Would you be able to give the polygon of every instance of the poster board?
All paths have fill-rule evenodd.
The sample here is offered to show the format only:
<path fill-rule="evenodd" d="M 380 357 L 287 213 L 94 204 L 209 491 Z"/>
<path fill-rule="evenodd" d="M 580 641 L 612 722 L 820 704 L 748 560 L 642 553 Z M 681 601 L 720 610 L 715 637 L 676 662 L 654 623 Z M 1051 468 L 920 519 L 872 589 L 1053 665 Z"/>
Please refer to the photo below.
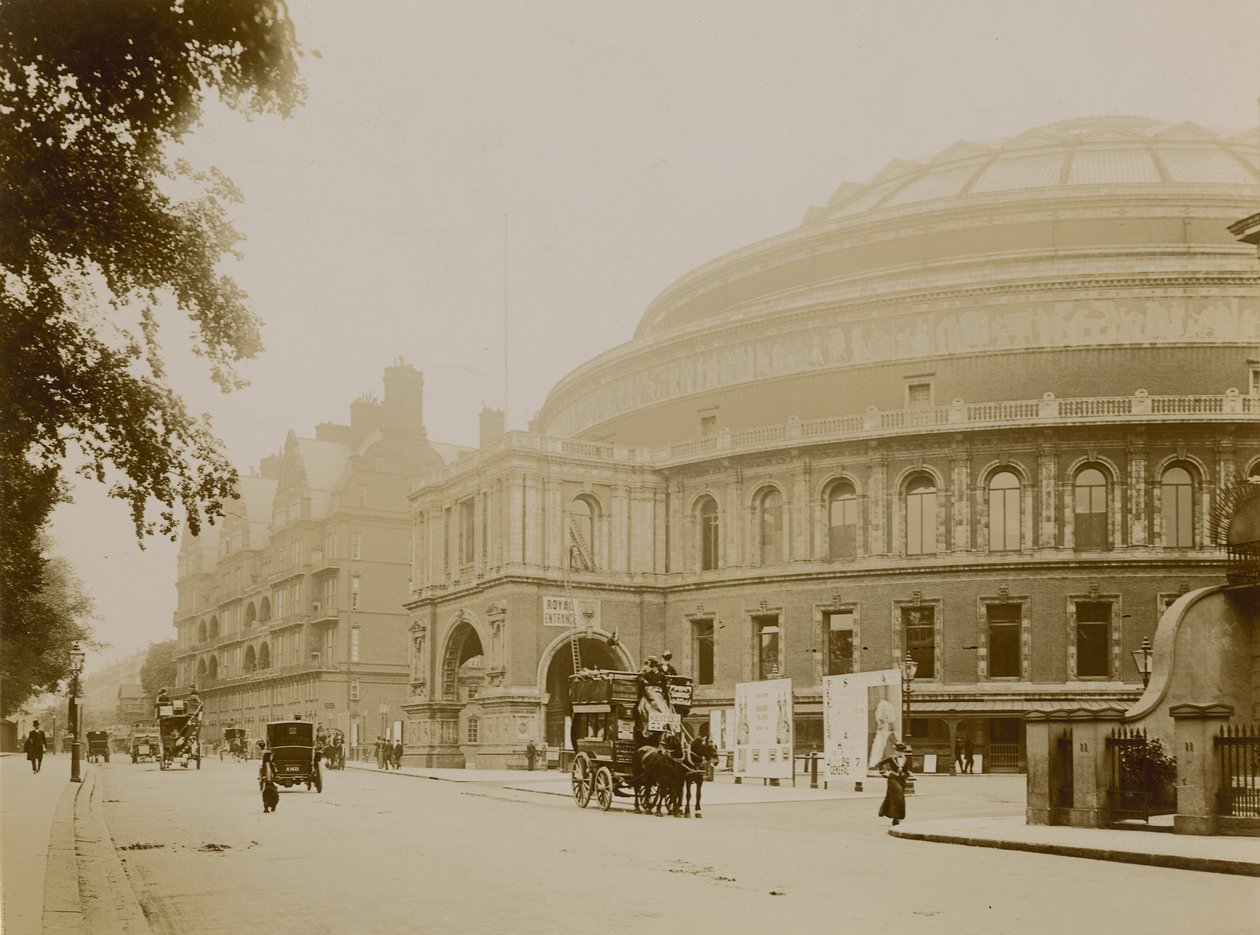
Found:
<path fill-rule="evenodd" d="M 793 775 L 793 711 L 791 678 L 737 683 L 735 689 L 734 776 L 739 777 L 774 779 L 791 779 Z"/>
<path fill-rule="evenodd" d="M 881 759 L 891 754 L 893 746 L 902 735 L 901 714 L 902 707 L 901 674 L 899 668 L 824 677 L 823 681 L 824 738 L 827 781 L 862 781 Z"/>

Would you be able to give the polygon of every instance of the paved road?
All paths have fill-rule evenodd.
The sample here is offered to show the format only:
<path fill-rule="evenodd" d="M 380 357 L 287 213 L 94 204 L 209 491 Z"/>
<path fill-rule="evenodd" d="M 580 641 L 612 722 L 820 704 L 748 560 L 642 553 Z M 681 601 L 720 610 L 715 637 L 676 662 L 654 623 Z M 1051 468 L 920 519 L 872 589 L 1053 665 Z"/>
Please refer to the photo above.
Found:
<path fill-rule="evenodd" d="M 626 809 L 581 811 L 565 798 L 491 786 L 417 779 L 368 771 L 329 773 L 324 792 L 284 791 L 277 813 L 262 814 L 253 765 L 207 760 L 203 770 L 160 772 L 152 765 L 117 762 L 102 767 L 105 814 L 127 873 L 155 932 L 189 934 L 230 931 L 280 933 L 514 932 L 519 933 L 671 932 L 706 933 L 820 932 L 1009 933 L 1253 933 L 1260 910 L 1260 880 L 893 839 L 868 798 L 774 805 L 710 805 L 703 821 L 635 816 Z M 959 785 L 948 796 L 922 795 L 911 801 L 912 817 L 1019 813 L 1023 805 L 976 794 Z"/>

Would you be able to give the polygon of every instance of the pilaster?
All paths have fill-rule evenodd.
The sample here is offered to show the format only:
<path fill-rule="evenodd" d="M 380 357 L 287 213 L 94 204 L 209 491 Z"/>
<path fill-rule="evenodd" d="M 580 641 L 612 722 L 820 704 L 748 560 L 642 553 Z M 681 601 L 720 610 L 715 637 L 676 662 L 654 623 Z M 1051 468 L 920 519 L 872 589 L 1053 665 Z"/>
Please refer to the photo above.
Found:
<path fill-rule="evenodd" d="M 618 483 L 612 489 L 611 516 L 610 567 L 613 572 L 624 573 L 629 570 L 630 533 L 632 526 L 630 501 L 626 485 Z"/>
<path fill-rule="evenodd" d="M 950 450 L 951 484 L 950 512 L 951 516 L 951 533 L 949 547 L 952 551 L 969 551 L 972 547 L 970 480 L 970 448 L 958 437 Z"/>
<path fill-rule="evenodd" d="M 1129 439 L 1127 516 L 1128 520 L 1128 543 L 1134 546 L 1145 546 L 1148 542 L 1147 498 L 1147 452 L 1145 435 L 1139 430 Z"/>
<path fill-rule="evenodd" d="M 1038 450 L 1039 488 L 1038 532 L 1036 545 L 1042 548 L 1054 548 L 1057 544 L 1056 506 L 1058 487 L 1056 450 L 1047 437 Z"/>

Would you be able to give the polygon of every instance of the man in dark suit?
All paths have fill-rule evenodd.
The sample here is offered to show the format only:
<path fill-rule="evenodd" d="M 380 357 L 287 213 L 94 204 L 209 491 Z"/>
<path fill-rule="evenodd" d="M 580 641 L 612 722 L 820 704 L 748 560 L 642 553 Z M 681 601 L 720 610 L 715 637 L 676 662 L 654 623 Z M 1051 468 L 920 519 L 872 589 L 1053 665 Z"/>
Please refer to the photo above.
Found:
<path fill-rule="evenodd" d="M 41 770 L 42 762 L 47 745 L 47 738 L 45 732 L 41 729 L 39 720 L 34 720 L 32 728 L 25 739 L 25 751 L 28 759 L 31 763 L 33 772 L 37 773 Z"/>

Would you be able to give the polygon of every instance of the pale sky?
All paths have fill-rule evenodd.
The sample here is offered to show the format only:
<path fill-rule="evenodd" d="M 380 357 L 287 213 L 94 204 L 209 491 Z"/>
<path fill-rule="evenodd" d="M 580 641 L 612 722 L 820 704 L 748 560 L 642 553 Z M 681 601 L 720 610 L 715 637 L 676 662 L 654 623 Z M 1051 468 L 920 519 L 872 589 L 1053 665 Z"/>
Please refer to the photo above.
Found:
<path fill-rule="evenodd" d="M 422 0 L 289 0 L 304 58 L 309 102 L 288 121 L 213 109 L 185 152 L 198 166 L 218 165 L 244 190 L 245 202 L 232 208 L 246 257 L 228 267 L 265 321 L 265 352 L 241 369 L 252 385 L 227 397 L 212 389 L 181 348 L 178 328 L 163 332 L 179 385 L 195 411 L 207 411 L 242 473 L 279 448 L 289 428 L 308 436 L 320 421 L 347 421 L 350 401 L 366 391 L 382 395 L 382 370 L 399 355 L 426 374 L 426 422 L 431 440 L 475 445 L 480 408 L 503 405 L 504 219 L 506 215 L 510 429 L 524 429 L 558 379 L 590 358 L 629 339 L 648 302 L 681 274 L 728 251 L 791 229 L 843 181 L 865 181 L 890 160 L 928 156 L 959 140 L 984 140 L 1079 116 L 1122 114 L 1242 130 L 1260 123 L 1260 4 L 1252 0 L 1153 0 L 940 2 L 672 0 L 668 2 L 426 2 Z M 88 671 L 174 635 L 176 545 L 157 539 L 138 549 L 124 506 L 81 484 L 75 503 L 57 512 L 53 535 L 96 601 L 98 637 L 112 646 L 89 659 Z"/>

